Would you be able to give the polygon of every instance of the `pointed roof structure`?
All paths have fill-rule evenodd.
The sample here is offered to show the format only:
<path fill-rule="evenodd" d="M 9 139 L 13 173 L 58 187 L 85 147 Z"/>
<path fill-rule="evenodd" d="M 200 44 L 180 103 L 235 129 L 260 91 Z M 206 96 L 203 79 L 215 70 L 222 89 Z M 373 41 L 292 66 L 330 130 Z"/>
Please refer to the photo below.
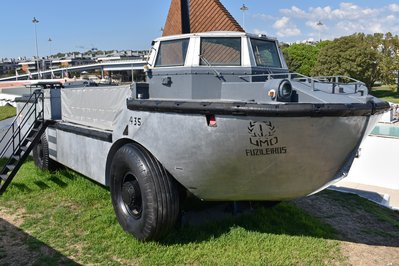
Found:
<path fill-rule="evenodd" d="M 218 31 L 233 31 L 244 32 L 243 28 L 238 23 L 227 10 L 219 0 L 172 0 L 166 23 L 164 27 L 163 36 L 167 36 L 180 34 L 201 32 Z"/>

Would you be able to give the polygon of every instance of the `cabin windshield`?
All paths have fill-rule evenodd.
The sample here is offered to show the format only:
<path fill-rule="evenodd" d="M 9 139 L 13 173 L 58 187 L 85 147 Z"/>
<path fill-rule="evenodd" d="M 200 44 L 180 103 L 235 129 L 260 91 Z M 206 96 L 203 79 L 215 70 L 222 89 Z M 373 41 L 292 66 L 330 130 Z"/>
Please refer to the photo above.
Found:
<path fill-rule="evenodd" d="M 157 67 L 183 66 L 185 62 L 187 52 L 189 43 L 189 38 L 185 39 L 181 39 L 177 40 L 165 41 L 161 42 L 160 45 L 155 65 Z"/>
<path fill-rule="evenodd" d="M 257 39 L 251 39 L 251 43 L 257 66 L 281 68 L 282 67 L 278 51 L 276 45 L 274 41 L 270 41 Z"/>
<path fill-rule="evenodd" d="M 201 40 L 201 54 L 200 65 L 206 65 L 210 64 L 213 66 L 241 66 L 241 38 L 221 37 L 202 37 Z"/>

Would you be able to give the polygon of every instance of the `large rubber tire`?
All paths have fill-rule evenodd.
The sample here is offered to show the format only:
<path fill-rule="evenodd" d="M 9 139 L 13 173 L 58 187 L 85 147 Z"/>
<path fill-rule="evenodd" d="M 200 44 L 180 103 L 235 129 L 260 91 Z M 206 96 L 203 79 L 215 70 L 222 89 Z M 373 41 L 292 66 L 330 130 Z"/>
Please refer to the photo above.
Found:
<path fill-rule="evenodd" d="M 149 152 L 139 145 L 131 144 L 126 144 L 117 151 L 112 161 L 110 171 L 110 187 L 113 206 L 118 220 L 123 229 L 132 234 L 138 239 L 142 241 L 158 240 L 167 234 L 174 226 L 177 220 L 179 212 L 179 194 L 176 181 L 170 176 L 164 168 Z"/>
<path fill-rule="evenodd" d="M 37 167 L 42 170 L 53 170 L 57 167 L 56 166 L 55 162 L 49 157 L 49 147 L 47 139 L 45 134 L 43 134 L 38 142 L 33 149 L 33 156 L 34 162 Z"/>

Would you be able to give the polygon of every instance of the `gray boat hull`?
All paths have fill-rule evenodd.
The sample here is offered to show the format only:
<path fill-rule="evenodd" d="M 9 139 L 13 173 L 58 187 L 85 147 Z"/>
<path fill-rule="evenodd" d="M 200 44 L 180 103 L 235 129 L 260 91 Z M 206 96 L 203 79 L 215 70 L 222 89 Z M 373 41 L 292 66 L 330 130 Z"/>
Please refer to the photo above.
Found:
<path fill-rule="evenodd" d="M 196 196 L 205 200 L 285 200 L 305 196 L 346 175 L 359 147 L 361 141 L 368 130 L 369 121 L 371 125 L 380 115 L 368 116 L 324 117 L 273 117 L 216 115 L 216 126 L 210 126 L 205 115 L 195 114 L 154 113 L 144 112 L 131 112 L 132 116 L 141 118 L 141 124 L 139 128 L 130 125 L 131 138 L 149 150 L 180 183 Z"/>

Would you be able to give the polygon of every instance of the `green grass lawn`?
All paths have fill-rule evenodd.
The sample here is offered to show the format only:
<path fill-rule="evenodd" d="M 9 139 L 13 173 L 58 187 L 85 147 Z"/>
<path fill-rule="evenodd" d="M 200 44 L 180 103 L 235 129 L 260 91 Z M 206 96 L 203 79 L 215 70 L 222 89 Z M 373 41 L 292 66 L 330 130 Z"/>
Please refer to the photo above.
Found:
<path fill-rule="evenodd" d="M 396 92 L 396 87 L 389 86 L 383 85 L 384 86 L 374 87 L 371 93 L 374 96 L 383 99 L 383 100 L 395 103 L 399 103 L 399 96 Z"/>
<path fill-rule="evenodd" d="M 228 218 L 198 226 L 185 226 L 172 232 L 167 238 L 160 242 L 141 243 L 121 229 L 114 214 L 108 189 L 89 180 L 70 170 L 61 170 L 53 174 L 37 170 L 31 160 L 24 164 L 17 176 L 6 192 L 0 198 L 0 209 L 12 213 L 20 213 L 21 229 L 32 236 L 27 243 L 32 252 L 40 250 L 43 245 L 50 246 L 64 256 L 72 257 L 77 263 L 88 264 L 115 265 L 127 264 L 154 265 L 196 264 L 205 265 L 271 265 L 319 265 L 343 261 L 338 241 L 330 240 L 335 238 L 335 233 L 331 227 L 310 216 L 300 209 L 289 203 L 283 203 L 269 209 L 260 208 L 247 214 Z M 50 261 L 55 265 L 65 261 L 58 255 L 40 257 L 37 262 L 44 260 Z"/>
<path fill-rule="evenodd" d="M 7 106 L 0 106 L 0 121 L 1 121 L 8 118 L 12 117 L 16 115 L 16 109 L 15 107 L 6 105 Z"/>

